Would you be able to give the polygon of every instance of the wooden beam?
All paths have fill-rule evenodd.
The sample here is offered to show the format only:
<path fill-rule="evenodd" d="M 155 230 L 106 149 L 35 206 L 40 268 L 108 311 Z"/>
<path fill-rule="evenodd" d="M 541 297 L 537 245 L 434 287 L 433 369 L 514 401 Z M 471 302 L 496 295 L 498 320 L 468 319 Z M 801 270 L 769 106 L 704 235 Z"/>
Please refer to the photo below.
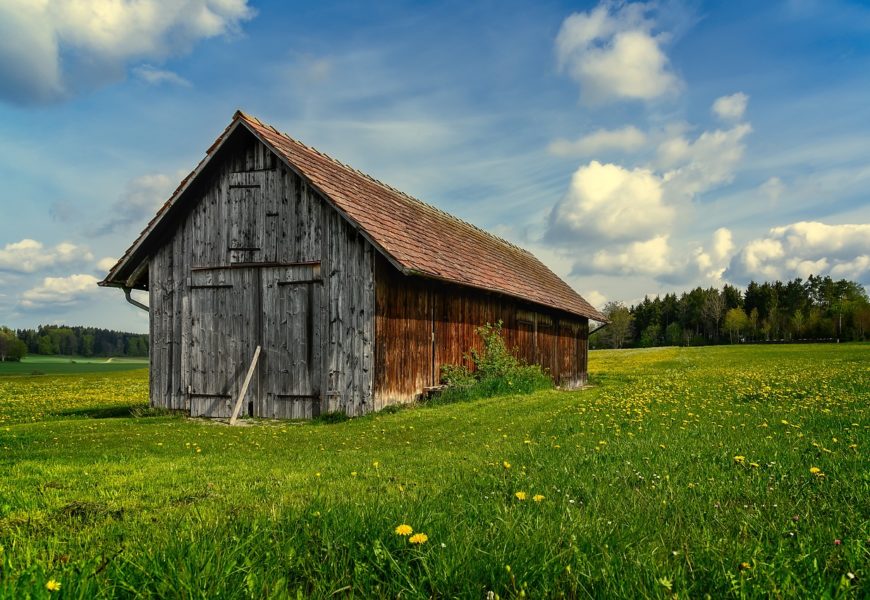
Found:
<path fill-rule="evenodd" d="M 133 288 L 136 284 L 145 270 L 148 268 L 148 260 L 144 260 L 131 274 L 126 281 L 125 287 L 129 288 Z"/>
<path fill-rule="evenodd" d="M 238 398 L 236 403 L 229 423 L 232 427 L 235 424 L 241 409 L 242 404 L 246 394 L 260 355 L 261 347 L 258 345 L 255 350 L 251 364 L 245 378 Z"/>

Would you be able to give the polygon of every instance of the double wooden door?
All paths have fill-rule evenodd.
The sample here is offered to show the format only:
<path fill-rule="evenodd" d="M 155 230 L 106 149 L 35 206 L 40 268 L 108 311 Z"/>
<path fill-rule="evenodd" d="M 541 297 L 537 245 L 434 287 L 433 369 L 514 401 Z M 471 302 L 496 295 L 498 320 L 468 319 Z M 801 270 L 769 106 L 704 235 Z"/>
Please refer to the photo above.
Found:
<path fill-rule="evenodd" d="M 241 414 L 272 418 L 309 418 L 319 413 L 321 402 L 321 304 L 322 284 L 317 263 L 280 266 L 235 266 L 192 270 L 190 281 L 190 332 L 188 349 L 190 412 L 192 416 L 229 417 L 257 346 L 261 347 L 258 365 L 243 402 Z"/>

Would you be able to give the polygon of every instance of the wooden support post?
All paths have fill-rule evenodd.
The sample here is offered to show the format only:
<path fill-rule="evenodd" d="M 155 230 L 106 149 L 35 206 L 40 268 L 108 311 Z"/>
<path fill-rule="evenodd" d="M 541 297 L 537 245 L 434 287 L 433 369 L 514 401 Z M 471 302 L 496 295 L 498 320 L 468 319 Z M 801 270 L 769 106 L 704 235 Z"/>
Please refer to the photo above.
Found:
<path fill-rule="evenodd" d="M 258 345 L 255 350 L 251 364 L 245 378 L 238 398 L 236 403 L 229 423 L 231 426 L 235 425 L 251 380 L 256 367 L 259 355 L 262 347 Z"/>

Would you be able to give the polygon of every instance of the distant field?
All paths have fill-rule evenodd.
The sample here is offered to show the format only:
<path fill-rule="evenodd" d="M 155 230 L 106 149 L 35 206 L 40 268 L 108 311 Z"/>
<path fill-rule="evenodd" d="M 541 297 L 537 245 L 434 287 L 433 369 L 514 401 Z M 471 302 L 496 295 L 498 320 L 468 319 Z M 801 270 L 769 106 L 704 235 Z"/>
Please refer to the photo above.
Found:
<path fill-rule="evenodd" d="M 117 358 L 93 357 L 29 355 L 20 362 L 0 362 L 0 377 L 7 375 L 45 375 L 76 373 L 108 373 L 133 369 L 140 369 L 148 366 L 148 358 L 135 358 L 121 357 Z"/>
<path fill-rule="evenodd" d="M 239 428 L 146 411 L 147 371 L 0 378 L 0 598 L 46 597 L 49 579 L 61 583 L 60 597 L 283 598 L 480 598 L 625 597 L 733 597 L 862 598 L 870 595 L 870 344 L 595 351 L 590 358 L 593 388 L 578 392 L 552 391 L 459 404 L 415 408 L 333 424 L 265 422 Z M 403 523 L 428 537 L 419 545 L 394 531 Z"/>

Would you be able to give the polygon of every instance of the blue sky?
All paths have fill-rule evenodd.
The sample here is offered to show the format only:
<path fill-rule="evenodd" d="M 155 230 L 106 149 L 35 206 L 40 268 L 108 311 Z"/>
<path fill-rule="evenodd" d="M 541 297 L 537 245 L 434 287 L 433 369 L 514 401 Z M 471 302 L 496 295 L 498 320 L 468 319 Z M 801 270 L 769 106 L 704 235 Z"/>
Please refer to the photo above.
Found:
<path fill-rule="evenodd" d="M 14 328 L 59 321 L 145 331 L 148 315 L 126 304 L 120 291 L 95 288 L 111 260 L 118 257 L 240 107 L 303 141 L 424 200 L 532 250 L 594 304 L 703 286 L 824 273 L 870 283 L 870 6 L 856 2 L 575 2 L 317 3 L 259 2 L 252 0 L 154 0 L 93 2 L 10 0 L 0 6 L 0 321 Z"/>

